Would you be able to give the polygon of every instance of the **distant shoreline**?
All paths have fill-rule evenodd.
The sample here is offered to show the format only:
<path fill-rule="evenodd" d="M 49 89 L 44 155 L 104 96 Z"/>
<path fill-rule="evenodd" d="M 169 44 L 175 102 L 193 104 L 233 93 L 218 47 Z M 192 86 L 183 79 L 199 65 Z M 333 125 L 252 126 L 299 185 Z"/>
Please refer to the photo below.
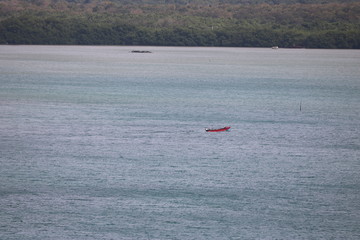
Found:
<path fill-rule="evenodd" d="M 360 50 L 360 49 L 338 48 L 317 48 L 295 47 L 280 47 L 276 49 L 274 49 L 271 47 L 249 47 L 221 46 L 181 46 L 161 45 L 163 46 L 157 45 L 94 45 L 88 44 L 90 45 L 74 44 L 0 44 L 0 46 L 47 46 L 52 47 L 50 46 L 71 47 L 117 47 L 140 48 L 152 48 L 150 47 L 159 48 L 165 48 L 169 47 L 174 48 L 225 48 L 223 49 L 230 48 L 239 48 L 258 49 L 262 49 L 279 50 L 283 49 L 290 50 Z M 153 53 L 153 51 L 141 50 L 130 50 L 130 53 Z"/>
<path fill-rule="evenodd" d="M 360 23 L 358 19 L 360 12 L 360 1 L 344 3 L 338 0 L 319 1 L 315 0 L 310 3 L 298 0 L 286 0 L 278 1 L 260 0 L 250 4 L 248 0 L 239 0 L 236 5 L 230 1 L 214 0 L 210 1 L 200 0 L 178 1 L 160 3 L 154 0 L 140 1 L 134 4 L 124 0 L 118 0 L 102 1 L 98 0 L 74 2 L 69 0 L 61 1 L 49 0 L 45 2 L 19 0 L 14 3 L 10 1 L 0 2 L 0 44 L 49 45 L 75 45 L 158 46 L 217 47 L 266 47 L 324 49 L 360 49 Z"/>

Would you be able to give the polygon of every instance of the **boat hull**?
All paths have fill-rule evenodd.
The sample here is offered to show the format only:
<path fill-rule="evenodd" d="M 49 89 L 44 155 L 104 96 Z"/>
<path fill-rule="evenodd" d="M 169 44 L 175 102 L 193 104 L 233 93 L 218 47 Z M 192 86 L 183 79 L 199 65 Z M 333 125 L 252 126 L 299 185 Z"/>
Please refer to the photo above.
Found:
<path fill-rule="evenodd" d="M 204 130 L 207 132 L 218 132 L 227 131 L 232 127 L 223 127 L 225 128 L 214 129 L 210 129 L 208 128 Z"/>

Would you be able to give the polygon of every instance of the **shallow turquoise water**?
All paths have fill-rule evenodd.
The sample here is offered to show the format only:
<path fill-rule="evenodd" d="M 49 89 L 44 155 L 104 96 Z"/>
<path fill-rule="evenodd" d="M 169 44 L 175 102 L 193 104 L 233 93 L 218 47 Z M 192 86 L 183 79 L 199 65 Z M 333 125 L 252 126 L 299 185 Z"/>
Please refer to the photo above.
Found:
<path fill-rule="evenodd" d="M 131 54 L 132 47 L 32 46 L 0 46 L 0 164 L 0 239 L 359 239 L 360 205 L 360 79 L 360 50 L 335 50 L 220 48 L 194 48 L 138 47 L 153 52 L 149 54 Z M 220 127 L 231 125 L 231 131 L 220 133 L 205 133 L 204 127 Z"/>

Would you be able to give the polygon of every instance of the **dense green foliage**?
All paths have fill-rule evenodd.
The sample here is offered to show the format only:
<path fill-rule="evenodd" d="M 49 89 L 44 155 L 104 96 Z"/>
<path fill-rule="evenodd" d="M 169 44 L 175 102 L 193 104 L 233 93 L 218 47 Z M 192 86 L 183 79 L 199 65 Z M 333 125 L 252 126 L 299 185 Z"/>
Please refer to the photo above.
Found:
<path fill-rule="evenodd" d="M 0 0 L 0 44 L 61 44 L 104 45 L 157 45 L 180 46 L 214 46 L 269 47 L 273 46 L 286 47 L 331 48 L 360 48 L 360 3 L 350 1 L 328 1 L 324 4 L 299 4 L 299 0 L 225 0 L 221 1 L 215 0 L 210 1 L 196 0 L 140 0 L 136 1 L 116 0 L 111 1 L 91 0 L 80 1 L 30 0 L 6 1 Z M 310 1 L 301 0 L 305 3 Z"/>

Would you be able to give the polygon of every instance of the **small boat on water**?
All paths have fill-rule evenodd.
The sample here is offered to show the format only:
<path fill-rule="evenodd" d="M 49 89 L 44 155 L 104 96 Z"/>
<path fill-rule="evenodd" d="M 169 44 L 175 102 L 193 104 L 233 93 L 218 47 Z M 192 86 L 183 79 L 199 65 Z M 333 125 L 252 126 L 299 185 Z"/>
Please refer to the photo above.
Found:
<path fill-rule="evenodd" d="M 213 129 L 207 128 L 204 130 L 207 132 L 216 132 L 227 131 L 232 127 L 229 126 L 228 126 L 221 128 L 217 129 Z"/>

